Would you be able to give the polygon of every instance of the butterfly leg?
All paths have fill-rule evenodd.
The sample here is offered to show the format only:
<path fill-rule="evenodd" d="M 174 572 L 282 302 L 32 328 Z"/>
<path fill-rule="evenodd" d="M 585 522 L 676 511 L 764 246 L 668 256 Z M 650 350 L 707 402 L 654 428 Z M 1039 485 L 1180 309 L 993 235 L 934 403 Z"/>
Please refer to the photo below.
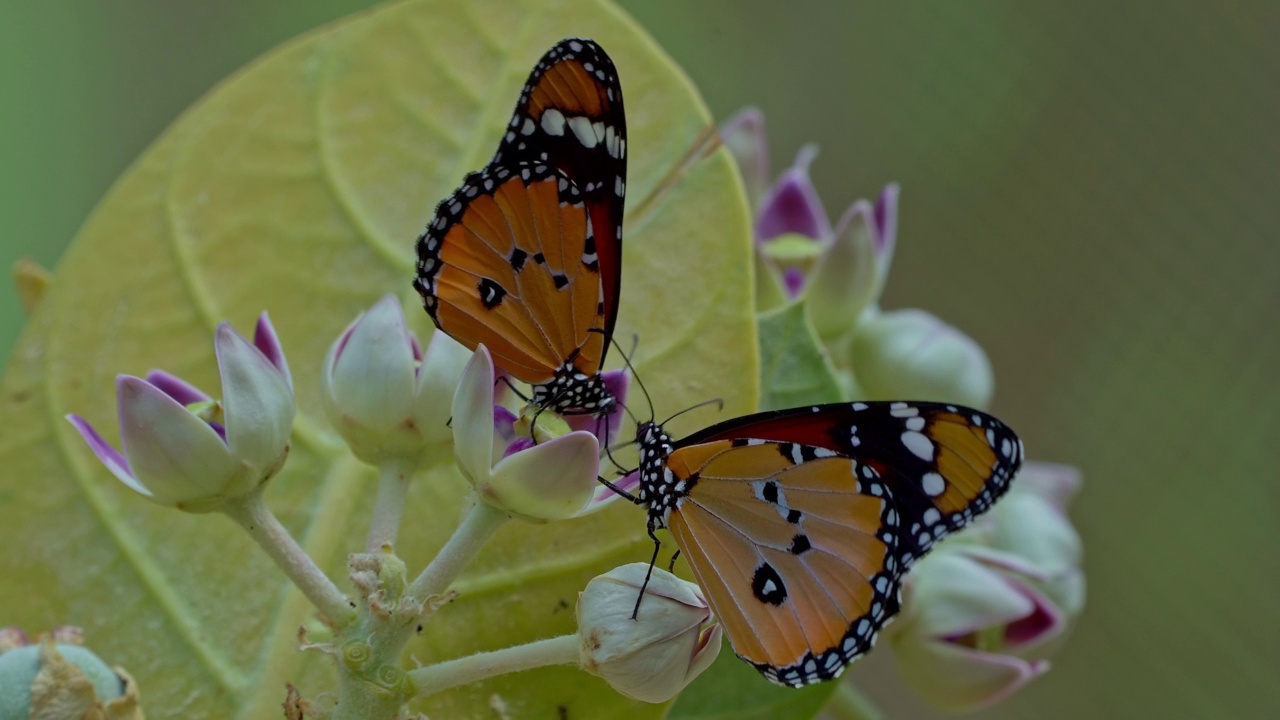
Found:
<path fill-rule="evenodd" d="M 649 581 L 660 550 L 661 544 L 660 540 L 655 535 L 653 526 L 651 524 L 648 529 L 648 534 L 654 543 L 654 551 L 644 580 L 636 601 L 631 618 L 637 620 L 639 608 Z"/>
<path fill-rule="evenodd" d="M 670 560 L 668 567 L 668 572 L 674 573 L 674 567 L 676 562 L 680 555 L 681 551 L 677 548 L 676 552 L 673 555 Z"/>
<path fill-rule="evenodd" d="M 644 504 L 643 500 L 631 493 L 619 487 L 610 481 L 598 476 L 597 480 L 602 484 L 615 493 L 621 496 L 634 504 L 639 505 Z"/>
<path fill-rule="evenodd" d="M 518 389 L 514 385 L 509 376 L 503 374 L 494 382 L 495 386 L 499 383 L 503 383 L 507 385 L 507 387 L 525 403 L 530 402 L 530 398 Z"/>

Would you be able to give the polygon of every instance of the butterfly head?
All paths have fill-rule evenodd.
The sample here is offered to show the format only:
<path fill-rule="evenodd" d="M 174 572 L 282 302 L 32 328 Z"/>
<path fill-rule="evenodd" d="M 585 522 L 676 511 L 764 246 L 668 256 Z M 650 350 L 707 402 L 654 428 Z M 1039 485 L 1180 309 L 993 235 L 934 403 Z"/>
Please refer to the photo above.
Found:
<path fill-rule="evenodd" d="M 666 527 L 666 518 L 680 496 L 687 491 L 667 466 L 667 458 L 675 450 L 673 440 L 658 423 L 647 421 L 637 427 L 636 439 L 640 457 L 640 484 L 637 497 L 649 508 L 649 525 L 651 529 Z"/>

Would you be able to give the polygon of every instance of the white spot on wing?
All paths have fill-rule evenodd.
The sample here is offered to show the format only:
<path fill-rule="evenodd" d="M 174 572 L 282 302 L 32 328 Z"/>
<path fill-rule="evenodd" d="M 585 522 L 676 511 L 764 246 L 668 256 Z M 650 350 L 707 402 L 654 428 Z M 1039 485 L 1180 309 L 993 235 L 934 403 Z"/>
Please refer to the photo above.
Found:
<path fill-rule="evenodd" d="M 568 119 L 567 124 L 582 145 L 587 148 L 594 148 L 598 140 L 591 122 L 589 118 L 580 116 Z"/>
<path fill-rule="evenodd" d="M 922 489 L 931 497 L 936 497 L 944 493 L 946 489 L 946 482 L 939 473 L 925 473 L 921 478 Z"/>
<path fill-rule="evenodd" d="M 549 108 L 544 111 L 541 120 L 541 125 L 544 131 L 553 136 L 560 136 L 564 135 L 566 122 L 562 113 L 558 110 L 554 108 Z"/>
<path fill-rule="evenodd" d="M 904 445 L 914 454 L 924 460 L 932 460 L 934 455 L 934 444 L 930 439 L 921 433 L 916 431 L 907 431 L 902 434 L 901 439 Z"/>

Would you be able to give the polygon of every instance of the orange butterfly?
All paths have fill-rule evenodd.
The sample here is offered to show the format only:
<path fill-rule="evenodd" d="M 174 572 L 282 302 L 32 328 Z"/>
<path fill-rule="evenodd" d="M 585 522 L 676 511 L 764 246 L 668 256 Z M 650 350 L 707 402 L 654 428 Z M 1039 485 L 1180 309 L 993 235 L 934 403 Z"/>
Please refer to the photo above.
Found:
<path fill-rule="evenodd" d="M 738 655 L 775 683 L 796 687 L 837 677 L 849 663 L 872 648 L 878 633 L 898 611 L 902 576 L 934 543 L 987 510 L 1006 491 L 1023 458 L 1023 442 L 996 417 L 969 408 L 932 403 L 856 402 L 771 411 L 725 421 L 676 442 L 655 422 L 642 423 L 636 433 L 640 449 L 639 490 L 630 500 L 647 506 L 649 535 L 659 528 L 669 529 Z"/>
<path fill-rule="evenodd" d="M 436 326 L 472 350 L 485 343 L 499 368 L 533 386 L 532 404 L 564 414 L 603 414 L 617 402 L 599 376 L 616 321 L 620 288 L 622 224 L 626 171 L 626 131 L 621 89 L 614 63 L 597 43 L 571 37 L 553 46 L 533 69 L 495 156 L 487 167 L 466 177 L 460 187 L 437 207 L 434 218 L 417 240 L 418 265 L 414 284 Z"/>

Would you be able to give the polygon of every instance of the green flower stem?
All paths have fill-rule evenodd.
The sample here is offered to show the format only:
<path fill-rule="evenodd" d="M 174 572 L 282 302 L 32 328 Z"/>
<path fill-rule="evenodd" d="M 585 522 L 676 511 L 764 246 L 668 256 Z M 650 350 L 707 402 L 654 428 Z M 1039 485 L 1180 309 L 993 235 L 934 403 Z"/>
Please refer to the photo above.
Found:
<path fill-rule="evenodd" d="M 867 698 L 852 684 L 847 681 L 840 682 L 825 707 L 825 715 L 833 720 L 883 720 L 883 716 Z"/>
<path fill-rule="evenodd" d="M 356 617 L 356 613 L 345 596 L 292 537 L 267 506 L 260 489 L 240 498 L 228 502 L 221 507 L 221 511 L 244 528 L 295 584 L 321 613 L 337 626 L 344 626 Z"/>
<path fill-rule="evenodd" d="M 401 523 L 405 501 L 412 472 L 410 467 L 405 462 L 391 461 L 383 464 L 379 469 L 379 479 L 378 490 L 365 551 L 371 553 L 379 551 L 384 544 L 395 545 Z"/>
<path fill-rule="evenodd" d="M 546 666 L 575 664 L 579 662 L 580 642 L 577 634 L 562 636 L 489 652 L 485 652 L 415 669 L 408 673 L 420 697 L 429 695 L 462 685 L 479 681 L 500 675 Z"/>
<path fill-rule="evenodd" d="M 424 602 L 430 596 L 443 594 L 462 570 L 475 556 L 493 534 L 510 519 L 505 512 L 473 496 L 472 504 L 459 527 L 438 554 L 410 586 L 407 595 Z"/>

